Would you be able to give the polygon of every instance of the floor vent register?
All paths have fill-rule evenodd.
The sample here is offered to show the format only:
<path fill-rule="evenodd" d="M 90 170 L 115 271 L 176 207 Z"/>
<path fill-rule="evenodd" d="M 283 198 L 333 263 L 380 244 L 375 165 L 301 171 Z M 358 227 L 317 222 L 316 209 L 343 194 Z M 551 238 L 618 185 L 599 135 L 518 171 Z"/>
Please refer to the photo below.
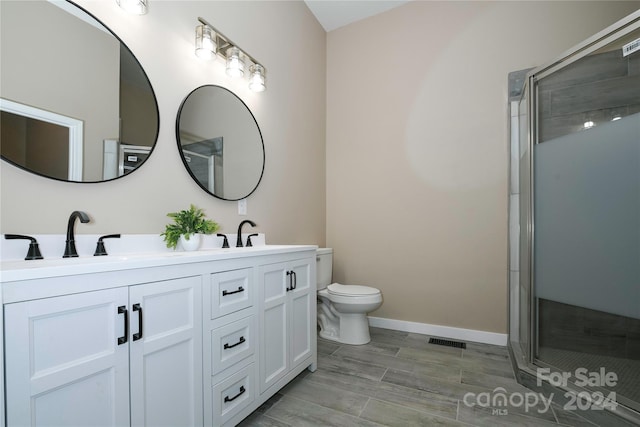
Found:
<path fill-rule="evenodd" d="M 441 339 L 437 338 L 430 338 L 429 340 L 429 344 L 433 344 L 451 347 L 457 348 L 466 349 L 466 343 L 457 341 Z"/>

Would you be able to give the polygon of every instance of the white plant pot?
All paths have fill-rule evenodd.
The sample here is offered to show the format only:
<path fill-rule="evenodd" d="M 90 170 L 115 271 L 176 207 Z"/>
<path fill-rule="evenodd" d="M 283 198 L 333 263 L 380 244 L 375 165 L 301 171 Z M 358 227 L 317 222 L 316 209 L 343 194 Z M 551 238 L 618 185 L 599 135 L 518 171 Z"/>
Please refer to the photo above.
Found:
<path fill-rule="evenodd" d="M 182 247 L 185 251 L 194 251 L 199 249 L 201 242 L 202 238 L 202 234 L 190 234 L 188 241 L 185 236 L 186 235 L 181 235 L 179 240 Z"/>

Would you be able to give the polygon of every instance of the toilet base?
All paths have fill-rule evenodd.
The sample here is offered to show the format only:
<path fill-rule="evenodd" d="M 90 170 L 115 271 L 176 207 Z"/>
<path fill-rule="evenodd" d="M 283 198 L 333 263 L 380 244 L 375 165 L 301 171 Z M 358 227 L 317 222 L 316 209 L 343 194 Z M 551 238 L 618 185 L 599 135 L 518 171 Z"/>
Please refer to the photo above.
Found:
<path fill-rule="evenodd" d="M 321 330 L 320 328 L 319 335 L 321 338 L 345 344 L 354 345 L 363 345 L 370 342 L 369 324 L 366 314 L 360 313 L 351 313 L 347 314 L 341 313 L 339 316 L 339 328 L 323 328 L 320 322 Z"/>

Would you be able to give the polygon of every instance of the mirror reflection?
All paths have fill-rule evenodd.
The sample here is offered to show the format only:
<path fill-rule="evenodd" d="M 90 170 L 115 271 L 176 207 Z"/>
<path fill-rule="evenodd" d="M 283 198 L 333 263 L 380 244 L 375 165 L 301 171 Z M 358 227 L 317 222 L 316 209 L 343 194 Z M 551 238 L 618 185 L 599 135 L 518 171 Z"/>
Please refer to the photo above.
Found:
<path fill-rule="evenodd" d="M 36 174 L 55 179 L 78 182 L 98 182 L 123 176 L 135 169 L 150 155 L 157 138 L 159 122 L 156 98 L 144 70 L 126 46 L 108 29 L 84 10 L 67 1 L 4 1 L 0 2 L 0 131 L 0 143 L 2 159 Z"/>
<path fill-rule="evenodd" d="M 265 157 L 262 136 L 254 116 L 241 99 L 225 88 L 213 85 L 207 85 L 195 89 L 185 98 L 178 113 L 177 124 L 177 140 L 183 162 L 192 177 L 200 187 L 216 197 L 227 200 L 240 200 L 251 194 L 257 187 L 262 177 Z"/>

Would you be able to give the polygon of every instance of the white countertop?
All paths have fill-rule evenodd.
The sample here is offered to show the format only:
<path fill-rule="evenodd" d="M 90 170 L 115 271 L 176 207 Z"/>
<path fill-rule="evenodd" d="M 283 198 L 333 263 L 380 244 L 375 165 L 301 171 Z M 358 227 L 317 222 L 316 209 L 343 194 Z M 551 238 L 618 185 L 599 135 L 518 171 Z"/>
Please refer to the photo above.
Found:
<path fill-rule="evenodd" d="M 308 245 L 266 245 L 263 238 L 261 244 L 252 247 L 234 248 L 205 248 L 195 251 L 175 251 L 164 248 L 149 251 L 149 247 L 141 247 L 146 251 L 139 251 L 131 250 L 128 254 L 122 250 L 115 250 L 107 256 L 93 256 L 79 252 L 80 256 L 76 258 L 46 257 L 40 260 L 8 259 L 4 257 L 0 262 L 0 283 L 12 282 L 35 279 L 42 279 L 72 275 L 124 270 L 220 260 L 225 260 L 244 257 L 310 250 L 315 250 L 318 246 Z M 28 245 L 24 244 L 25 252 Z"/>

